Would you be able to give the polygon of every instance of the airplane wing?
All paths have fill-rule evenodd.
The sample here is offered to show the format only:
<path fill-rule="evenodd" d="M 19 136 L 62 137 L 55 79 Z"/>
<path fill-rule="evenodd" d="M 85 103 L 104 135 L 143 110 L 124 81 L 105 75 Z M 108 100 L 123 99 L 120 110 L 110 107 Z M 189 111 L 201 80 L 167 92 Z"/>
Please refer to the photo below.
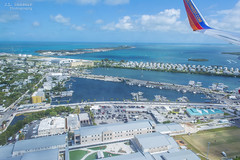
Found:
<path fill-rule="evenodd" d="M 197 31 L 217 38 L 222 39 L 236 45 L 239 45 L 240 47 L 240 35 L 239 35 L 236 33 L 232 33 L 219 30 L 213 28 L 209 26 L 199 11 L 195 5 L 192 0 L 183 0 L 186 10 L 189 22 L 191 27 L 192 27 L 193 31 Z"/>

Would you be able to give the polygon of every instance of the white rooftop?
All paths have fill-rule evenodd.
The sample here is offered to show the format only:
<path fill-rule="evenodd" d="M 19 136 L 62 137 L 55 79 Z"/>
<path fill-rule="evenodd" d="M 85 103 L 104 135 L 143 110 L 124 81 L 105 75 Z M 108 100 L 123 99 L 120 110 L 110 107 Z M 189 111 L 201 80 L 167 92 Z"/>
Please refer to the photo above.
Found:
<path fill-rule="evenodd" d="M 60 117 L 53 117 L 51 118 L 47 118 L 41 121 L 39 126 L 38 131 L 44 130 L 48 130 L 60 128 L 65 128 L 65 119 Z"/>

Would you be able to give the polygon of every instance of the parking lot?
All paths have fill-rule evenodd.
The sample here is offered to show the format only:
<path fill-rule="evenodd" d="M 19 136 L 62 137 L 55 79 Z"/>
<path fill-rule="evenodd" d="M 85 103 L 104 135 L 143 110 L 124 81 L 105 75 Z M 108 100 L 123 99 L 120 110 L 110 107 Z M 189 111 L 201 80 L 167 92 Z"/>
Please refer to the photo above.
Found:
<path fill-rule="evenodd" d="M 38 133 L 38 129 L 40 122 L 40 120 L 36 120 L 30 123 L 31 124 L 26 124 L 24 128 L 23 127 L 22 132 L 25 136 L 25 139 L 30 139 L 36 137 Z"/>
<path fill-rule="evenodd" d="M 130 121 L 135 121 L 139 119 L 144 119 L 153 120 L 153 118 L 150 113 L 148 113 L 146 108 L 143 106 L 105 106 L 101 106 L 99 109 L 93 110 L 95 121 L 96 124 L 107 124 L 120 122 L 124 122 L 126 123 Z"/>

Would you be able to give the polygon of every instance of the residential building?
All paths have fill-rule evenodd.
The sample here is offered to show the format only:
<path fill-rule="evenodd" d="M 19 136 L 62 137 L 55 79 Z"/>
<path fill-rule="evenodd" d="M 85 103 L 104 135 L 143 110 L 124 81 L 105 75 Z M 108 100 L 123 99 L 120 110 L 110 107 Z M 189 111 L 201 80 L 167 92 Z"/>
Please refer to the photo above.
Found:
<path fill-rule="evenodd" d="M 38 89 L 38 91 L 34 92 L 32 96 L 32 103 L 42 103 L 45 99 L 45 94 L 43 90 L 44 89 Z"/>

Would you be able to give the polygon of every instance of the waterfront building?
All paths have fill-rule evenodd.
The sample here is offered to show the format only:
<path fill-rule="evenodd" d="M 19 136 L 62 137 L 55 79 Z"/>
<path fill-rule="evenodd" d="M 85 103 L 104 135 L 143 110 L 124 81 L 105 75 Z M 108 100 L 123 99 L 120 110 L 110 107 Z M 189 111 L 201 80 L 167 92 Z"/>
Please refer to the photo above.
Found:
<path fill-rule="evenodd" d="M 190 108 L 186 109 L 187 114 L 191 117 L 201 117 L 216 118 L 222 118 L 224 116 L 224 112 L 218 109 L 199 109 L 193 108 Z"/>
<path fill-rule="evenodd" d="M 66 132 L 65 122 L 65 118 L 57 117 L 53 117 L 51 118 L 47 118 L 41 121 L 39 125 L 38 132 L 38 136 L 47 136 L 52 135 L 61 134 L 65 132 Z"/>
<path fill-rule="evenodd" d="M 81 61 L 73 62 L 70 64 L 72 68 L 73 67 L 79 67 L 77 66 L 86 67 L 93 67 L 94 66 L 94 62 L 89 60 L 79 60 Z"/>
<path fill-rule="evenodd" d="M 141 134 L 145 134 L 154 132 L 156 124 L 152 121 L 142 120 L 143 121 L 138 121 L 126 123 L 109 124 L 96 126 L 82 127 L 78 130 L 74 131 L 74 140 L 75 144 L 80 145 L 92 144 L 96 144 L 106 142 L 112 142 L 117 141 L 130 139 L 134 138 L 135 135 Z"/>
<path fill-rule="evenodd" d="M 154 133 L 153 133 L 141 135 L 136 135 L 133 141 L 138 149 L 140 149 L 141 152 L 145 152 L 154 153 L 165 152 L 171 149 L 178 149 L 179 147 L 172 137 L 171 137 L 167 135 L 163 135 L 158 132 Z"/>
<path fill-rule="evenodd" d="M 42 103 L 45 99 L 45 94 L 43 90 L 44 89 L 38 89 L 38 91 L 34 92 L 32 96 L 32 103 Z"/>

